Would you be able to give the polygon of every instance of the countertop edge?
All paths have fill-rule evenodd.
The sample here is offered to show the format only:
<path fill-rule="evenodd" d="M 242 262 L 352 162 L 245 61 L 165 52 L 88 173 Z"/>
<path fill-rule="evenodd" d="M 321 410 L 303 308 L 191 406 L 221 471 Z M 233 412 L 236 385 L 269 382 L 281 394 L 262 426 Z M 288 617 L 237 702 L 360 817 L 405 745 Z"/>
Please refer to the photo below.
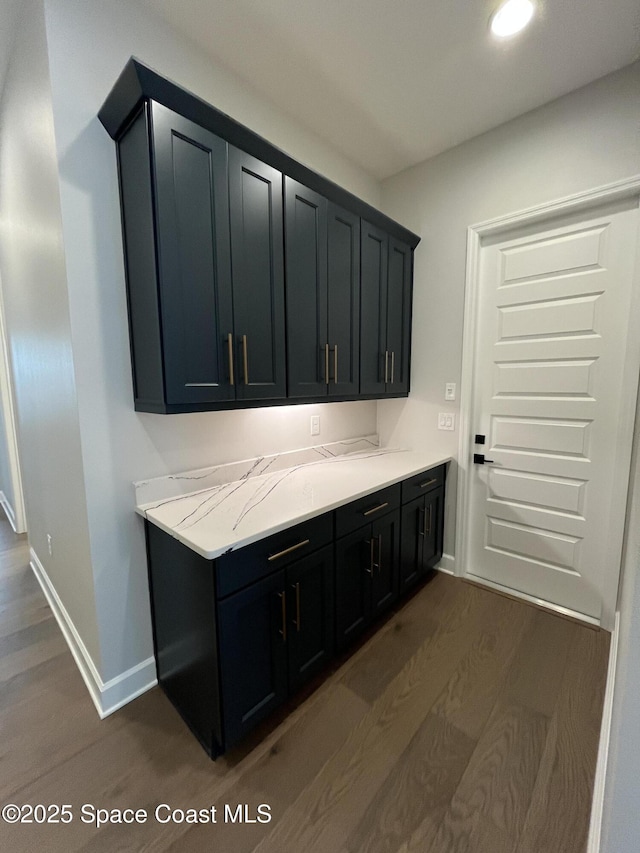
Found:
<path fill-rule="evenodd" d="M 451 455 L 439 456 L 425 464 L 420 464 L 401 473 L 382 478 L 366 488 L 351 492 L 309 511 L 303 511 L 293 518 L 289 516 L 264 528 L 260 531 L 234 540 L 231 544 L 208 551 L 197 545 L 194 541 L 171 526 L 149 515 L 153 510 L 136 507 L 136 512 L 146 520 L 165 532 L 207 560 L 213 560 L 223 555 L 240 549 L 289 528 L 332 511 L 386 487 L 399 483 L 420 473 L 450 462 L 454 459 Z M 399 452 L 413 453 L 416 451 L 400 451 Z"/>

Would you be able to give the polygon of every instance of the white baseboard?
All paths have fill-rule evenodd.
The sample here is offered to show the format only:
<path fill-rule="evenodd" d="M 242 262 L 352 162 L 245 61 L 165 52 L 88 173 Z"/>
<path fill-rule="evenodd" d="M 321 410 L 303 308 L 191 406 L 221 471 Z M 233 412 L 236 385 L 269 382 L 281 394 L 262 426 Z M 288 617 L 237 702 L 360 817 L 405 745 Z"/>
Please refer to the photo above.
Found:
<path fill-rule="evenodd" d="M 455 575 L 455 556 L 448 554 L 443 554 L 441 559 L 439 563 L 435 566 L 436 570 L 443 572 L 448 574 Z"/>
<path fill-rule="evenodd" d="M 157 684 L 155 661 L 153 656 L 106 682 L 103 681 L 89 653 L 35 551 L 30 548 L 30 565 L 41 587 L 73 656 L 100 717 L 104 718 Z"/>
<path fill-rule="evenodd" d="M 0 490 L 0 503 L 14 532 L 18 533 L 15 513 L 4 492 Z"/>
<path fill-rule="evenodd" d="M 605 792 L 606 777 L 611 730 L 617 657 L 619 638 L 620 614 L 618 610 L 615 615 L 615 624 L 611 636 L 608 666 L 597 760 L 587 849 L 587 853 L 599 853 L 600 848 Z"/>

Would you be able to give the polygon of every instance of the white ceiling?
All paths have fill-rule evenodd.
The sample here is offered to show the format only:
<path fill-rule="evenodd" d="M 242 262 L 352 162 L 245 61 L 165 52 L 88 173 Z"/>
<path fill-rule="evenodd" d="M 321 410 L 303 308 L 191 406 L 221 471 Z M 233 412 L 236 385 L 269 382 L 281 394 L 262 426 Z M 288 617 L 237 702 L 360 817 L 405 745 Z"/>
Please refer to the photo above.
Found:
<path fill-rule="evenodd" d="M 537 0 L 538 10 L 532 26 L 509 42 L 498 43 L 489 36 L 488 21 L 499 0 L 214 0 L 144 0 L 172 25 L 202 47 L 218 63 L 226 66 L 263 95 L 380 180 L 634 61 L 640 54 L 640 0 Z"/>

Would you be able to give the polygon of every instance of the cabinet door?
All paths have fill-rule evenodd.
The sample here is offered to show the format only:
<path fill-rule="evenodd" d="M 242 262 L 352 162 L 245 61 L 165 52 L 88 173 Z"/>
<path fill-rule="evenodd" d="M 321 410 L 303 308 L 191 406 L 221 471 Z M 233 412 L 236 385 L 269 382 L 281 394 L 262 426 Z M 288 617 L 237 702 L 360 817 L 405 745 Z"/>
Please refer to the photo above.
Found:
<path fill-rule="evenodd" d="M 227 338 L 233 329 L 228 214 L 227 143 L 206 130 L 154 102 L 151 111 L 160 298 L 163 342 L 165 392 L 167 403 L 202 403 L 235 399 L 234 390 L 230 383 Z"/>
<path fill-rule="evenodd" d="M 418 581 L 423 569 L 423 562 L 425 527 L 425 498 L 421 497 L 402 506 L 401 519 L 400 572 L 400 591 L 404 591 Z"/>
<path fill-rule="evenodd" d="M 374 562 L 371 583 L 372 592 L 371 607 L 372 617 L 382 612 L 390 606 L 397 598 L 398 588 L 399 545 L 400 527 L 400 513 L 396 511 L 377 520 L 372 526 L 372 537 L 374 548 Z"/>
<path fill-rule="evenodd" d="M 238 399 L 271 399 L 286 397 L 285 335 L 284 324 L 284 280 L 282 202 L 282 175 L 279 171 L 229 145 L 229 189 L 233 294 L 236 370 L 236 395 Z"/>
<path fill-rule="evenodd" d="M 438 563 L 442 556 L 443 545 L 442 540 L 443 534 L 444 490 L 440 488 L 425 496 L 425 527 L 423 559 L 423 564 L 425 568 L 433 567 Z"/>
<path fill-rule="evenodd" d="M 361 316 L 360 379 L 360 393 L 380 395 L 385 394 L 385 369 L 388 377 L 389 366 L 388 351 L 386 344 L 387 316 L 388 237 L 385 232 L 363 220 L 361 224 L 361 292 L 360 296 Z"/>
<path fill-rule="evenodd" d="M 287 571 L 287 597 L 289 672 L 289 689 L 292 693 L 319 671 L 332 656 L 334 647 L 333 563 L 333 546 L 328 546 L 293 564 Z"/>
<path fill-rule="evenodd" d="M 285 177 L 285 223 L 287 330 L 288 392 L 289 397 L 318 397 L 326 394 L 329 382 L 329 359 L 327 331 L 327 199 L 291 179 Z"/>
<path fill-rule="evenodd" d="M 256 583 L 218 603 L 219 633 L 219 651 L 225 744 L 227 748 L 238 740 L 281 703 L 287 696 L 287 663 L 285 581 L 284 570 Z"/>
<path fill-rule="evenodd" d="M 330 348 L 330 371 L 329 396 L 356 396 L 359 392 L 360 338 L 360 218 L 330 202 L 328 208 L 328 340 Z"/>
<path fill-rule="evenodd" d="M 343 648 L 363 631 L 368 623 L 371 606 L 371 578 L 373 573 L 371 554 L 371 524 L 337 541 L 336 546 L 335 584 L 336 632 L 337 648 Z"/>
<path fill-rule="evenodd" d="M 386 389 L 388 393 L 407 393 L 409 389 L 409 364 L 410 358 L 412 255 L 409 246 L 393 238 L 389 238 L 387 304 L 387 323 L 386 346 L 389 353 Z"/>

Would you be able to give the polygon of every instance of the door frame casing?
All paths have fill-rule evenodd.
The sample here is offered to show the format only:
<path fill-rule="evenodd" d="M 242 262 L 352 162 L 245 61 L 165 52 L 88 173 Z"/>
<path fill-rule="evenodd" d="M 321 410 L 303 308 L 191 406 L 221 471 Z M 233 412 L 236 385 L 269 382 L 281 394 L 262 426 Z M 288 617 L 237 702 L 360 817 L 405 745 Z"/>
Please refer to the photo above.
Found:
<path fill-rule="evenodd" d="M 626 179 L 507 215 L 469 226 L 467 230 L 467 255 L 464 306 L 463 339 L 459 432 L 455 545 L 456 576 L 468 577 L 470 538 L 468 534 L 472 464 L 470 460 L 472 426 L 474 357 L 476 350 L 480 279 L 480 259 L 484 238 L 499 236 L 520 227 L 544 222 L 566 214 L 585 213 L 604 204 L 640 196 L 640 174 Z M 615 482 L 624 481 L 625 487 L 617 490 L 611 508 L 605 573 L 610 595 L 603 602 L 601 620 L 594 620 L 576 612 L 523 593 L 518 593 L 519 597 L 557 612 L 599 625 L 610 632 L 614 625 L 625 524 L 629 474 L 640 366 L 640 227 L 633 248 L 636 254 L 633 275 L 631 305 L 623 386 L 624 390 L 615 453 Z M 488 581 L 481 581 L 488 586 L 512 594 L 516 592 Z"/>

